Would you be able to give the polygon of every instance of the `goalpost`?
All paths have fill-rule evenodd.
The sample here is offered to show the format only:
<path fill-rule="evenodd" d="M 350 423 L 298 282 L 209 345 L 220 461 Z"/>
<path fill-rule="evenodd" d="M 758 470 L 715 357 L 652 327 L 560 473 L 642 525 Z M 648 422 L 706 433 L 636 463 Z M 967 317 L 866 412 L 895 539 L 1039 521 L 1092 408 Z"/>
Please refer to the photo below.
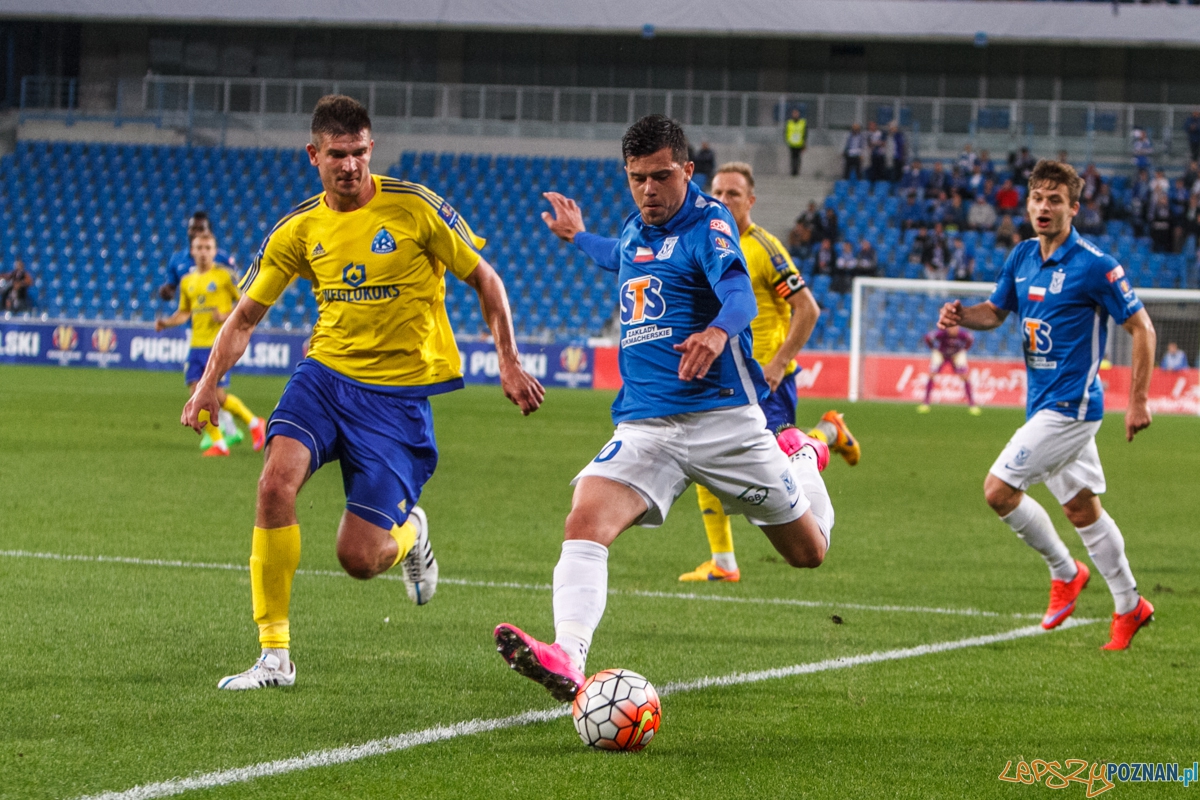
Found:
<path fill-rule="evenodd" d="M 941 304 L 957 299 L 967 305 L 987 300 L 994 288 L 994 283 L 885 278 L 857 278 L 853 283 L 849 364 L 849 399 L 920 402 L 924 393 L 930 353 L 923 340 L 926 333 L 935 329 Z M 1200 414 L 1200 372 L 1196 369 L 1200 356 L 1200 290 L 1137 288 L 1137 292 L 1156 326 L 1158 345 L 1151 394 L 1152 412 Z M 977 399 L 983 405 L 1022 405 L 1026 394 L 1021 333 L 1014 313 L 1004 323 L 994 331 L 972 331 L 976 341 L 969 352 L 970 376 Z M 1106 407 L 1110 410 L 1123 409 L 1128 397 L 1132 337 L 1110 319 L 1107 349 L 1100 376 L 1107 388 Z M 961 402 L 961 380 L 945 372 L 935 380 L 935 402 Z M 1170 342 L 1174 342 L 1187 358 L 1188 369 L 1170 372 L 1157 368 Z"/>

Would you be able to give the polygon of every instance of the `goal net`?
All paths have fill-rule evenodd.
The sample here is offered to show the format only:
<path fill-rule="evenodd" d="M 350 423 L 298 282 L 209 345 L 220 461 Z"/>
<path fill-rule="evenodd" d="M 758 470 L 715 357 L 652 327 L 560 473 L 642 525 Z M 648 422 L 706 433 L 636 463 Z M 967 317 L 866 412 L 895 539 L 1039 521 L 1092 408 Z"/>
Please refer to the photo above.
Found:
<path fill-rule="evenodd" d="M 942 304 L 959 299 L 965 306 L 987 300 L 995 285 L 991 283 L 879 278 L 856 278 L 852 296 L 849 371 L 849 398 L 923 403 L 925 399 L 931 353 L 924 340 L 927 333 L 934 331 Z M 1151 389 L 1151 408 L 1153 412 L 1200 414 L 1200 373 L 1196 369 L 1200 354 L 1200 290 L 1136 289 L 1156 326 L 1158 338 L 1155 366 L 1160 365 L 1172 341 L 1186 362 L 1186 367 L 1172 370 L 1156 368 Z M 976 340 L 968 353 L 970 379 L 976 403 L 986 406 L 1023 406 L 1025 401 L 1025 370 L 1021 334 L 1014 313 L 994 331 L 971 331 Z M 1107 349 L 1100 376 L 1106 387 L 1106 410 L 1124 410 L 1129 396 L 1132 337 L 1110 319 Z M 947 366 L 934 379 L 930 404 L 966 403 L 963 381 Z"/>

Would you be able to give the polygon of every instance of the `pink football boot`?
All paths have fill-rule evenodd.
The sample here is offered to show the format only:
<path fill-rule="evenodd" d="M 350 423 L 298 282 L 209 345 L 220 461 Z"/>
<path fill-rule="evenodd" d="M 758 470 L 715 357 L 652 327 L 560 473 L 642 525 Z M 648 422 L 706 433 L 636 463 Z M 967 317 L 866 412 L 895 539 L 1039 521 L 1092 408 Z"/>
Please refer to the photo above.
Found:
<path fill-rule="evenodd" d="M 791 459 L 797 455 L 804 447 L 811 447 L 815 455 L 819 472 L 823 472 L 829 462 L 829 448 L 827 444 L 818 439 L 809 436 L 793 426 L 788 425 L 780 428 L 776 434 L 776 440 L 782 451 Z"/>
<path fill-rule="evenodd" d="M 513 670 L 545 687 L 556 700 L 563 703 L 571 703 L 585 681 L 585 677 L 558 644 L 548 645 L 536 640 L 513 625 L 501 624 L 494 629 L 494 637 L 498 651 Z"/>

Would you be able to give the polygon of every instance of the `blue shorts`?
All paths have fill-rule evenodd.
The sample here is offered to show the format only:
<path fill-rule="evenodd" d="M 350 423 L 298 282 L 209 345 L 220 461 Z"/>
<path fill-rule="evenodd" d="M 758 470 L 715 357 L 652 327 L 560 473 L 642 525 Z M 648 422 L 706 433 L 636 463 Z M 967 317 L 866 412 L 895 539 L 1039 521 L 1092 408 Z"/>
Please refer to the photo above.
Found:
<path fill-rule="evenodd" d="M 185 384 L 190 385 L 199 381 L 202 376 L 211 352 L 211 348 L 190 348 L 185 368 Z M 218 387 L 223 388 L 230 385 L 230 374 L 227 372 L 218 383 Z"/>
<path fill-rule="evenodd" d="M 375 390 L 344 377 L 308 358 L 298 365 L 268 422 L 267 441 L 278 434 L 300 442 L 310 450 L 312 473 L 329 461 L 341 460 L 347 510 L 375 525 L 390 530 L 393 525 L 403 525 L 435 468 L 438 460 L 430 403 L 427 398 L 402 397 Z"/>
<path fill-rule="evenodd" d="M 778 388 L 759 404 L 767 420 L 767 429 L 773 433 L 782 425 L 795 425 L 796 415 L 797 393 L 795 381 L 796 373 L 784 376 Z"/>

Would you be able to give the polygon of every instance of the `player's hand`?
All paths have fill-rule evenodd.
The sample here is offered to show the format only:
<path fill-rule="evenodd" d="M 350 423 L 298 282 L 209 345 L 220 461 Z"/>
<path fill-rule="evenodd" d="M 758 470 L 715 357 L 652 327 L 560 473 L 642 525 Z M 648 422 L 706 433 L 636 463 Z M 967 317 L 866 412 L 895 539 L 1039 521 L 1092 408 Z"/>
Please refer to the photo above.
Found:
<path fill-rule="evenodd" d="M 523 415 L 527 416 L 537 410 L 544 401 L 545 393 L 544 388 L 537 379 L 530 374 L 517 362 L 502 362 L 500 370 L 501 385 L 506 397 L 521 409 Z"/>
<path fill-rule="evenodd" d="M 208 384 L 202 379 L 197 385 L 195 391 L 184 407 L 181 417 L 181 424 L 191 428 L 198 433 L 202 432 L 204 426 L 199 419 L 200 412 L 204 409 L 208 411 L 210 421 L 216 422 L 219 418 L 220 405 L 217 388 Z"/>
<path fill-rule="evenodd" d="M 575 201 L 556 192 L 546 192 L 542 194 L 550 203 L 554 212 L 542 212 L 541 217 L 551 232 L 556 236 L 566 242 L 571 243 L 577 233 L 586 231 L 581 212 Z"/>
<path fill-rule="evenodd" d="M 785 366 L 777 364 L 774 360 L 763 366 L 763 371 L 764 377 L 772 393 L 776 391 L 781 384 L 785 376 Z"/>
<path fill-rule="evenodd" d="M 685 382 L 704 377 L 713 363 L 724 349 L 729 337 L 723 329 L 710 327 L 703 331 L 691 335 L 684 342 L 672 346 L 674 350 L 683 353 L 678 370 L 678 377 Z"/>
<path fill-rule="evenodd" d="M 155 318 L 155 331 L 160 332 L 166 329 L 167 326 L 163 318 Z"/>
<path fill-rule="evenodd" d="M 944 304 L 940 311 L 938 323 L 939 328 L 944 329 L 961 324 L 963 313 L 963 307 L 961 301 L 956 300 Z"/>
<path fill-rule="evenodd" d="M 176 295 L 176 287 L 168 283 L 159 287 L 158 294 L 163 301 L 170 302 L 174 300 Z"/>
<path fill-rule="evenodd" d="M 1125 416 L 1125 425 L 1127 441 L 1132 442 L 1137 433 L 1149 427 L 1152 422 L 1152 415 L 1145 400 L 1131 400 Z"/>

